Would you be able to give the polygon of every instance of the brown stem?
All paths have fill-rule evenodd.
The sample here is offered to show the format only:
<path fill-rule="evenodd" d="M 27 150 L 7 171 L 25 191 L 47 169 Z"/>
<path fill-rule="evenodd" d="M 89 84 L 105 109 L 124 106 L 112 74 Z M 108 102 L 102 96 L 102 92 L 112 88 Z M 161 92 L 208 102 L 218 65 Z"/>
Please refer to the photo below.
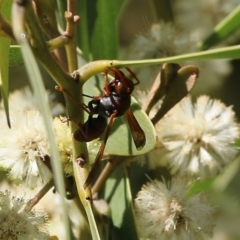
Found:
<path fill-rule="evenodd" d="M 109 159 L 106 165 L 95 183 L 92 188 L 92 192 L 93 196 L 99 193 L 106 181 L 111 174 L 116 168 L 123 160 L 123 157 L 116 157 L 112 159 Z"/>
<path fill-rule="evenodd" d="M 8 36 L 10 38 L 15 39 L 12 29 L 11 25 L 8 23 L 2 15 L 0 12 L 0 34 Z"/>
<path fill-rule="evenodd" d="M 31 200 L 30 205 L 26 205 L 28 206 L 26 207 L 29 212 L 42 198 L 53 186 L 53 179 L 52 179 L 46 184 L 45 185 Z"/>
<path fill-rule="evenodd" d="M 68 0 L 67 3 L 67 11 L 69 11 L 73 13 L 75 12 L 76 8 L 76 0 Z"/>

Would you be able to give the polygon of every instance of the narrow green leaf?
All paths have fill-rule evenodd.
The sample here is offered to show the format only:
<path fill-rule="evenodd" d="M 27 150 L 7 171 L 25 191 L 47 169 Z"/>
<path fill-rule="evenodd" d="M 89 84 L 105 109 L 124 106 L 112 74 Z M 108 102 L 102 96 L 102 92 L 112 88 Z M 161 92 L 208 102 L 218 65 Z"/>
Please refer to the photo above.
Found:
<path fill-rule="evenodd" d="M 63 14 L 66 10 L 66 1 L 56 0 L 55 2 L 57 10 L 56 12 L 56 16 L 59 24 L 62 29 L 64 29 L 66 24 L 66 21 L 64 17 L 64 14 Z"/>
<path fill-rule="evenodd" d="M 111 208 L 111 213 L 114 226 L 119 227 L 121 226 L 123 219 L 123 214 L 126 208 L 126 201 L 125 203 L 126 196 L 126 192 L 124 176 L 124 170 L 122 165 L 120 165 L 113 173 L 109 179 L 107 181 L 105 187 L 104 198 L 109 204 Z M 118 206 L 117 208 L 114 206 Z"/>
<path fill-rule="evenodd" d="M 170 57 L 155 59 L 150 59 L 131 61 L 111 61 L 113 62 L 112 67 L 124 67 L 129 66 L 127 67 L 136 66 L 143 66 L 159 64 L 174 62 L 180 62 L 194 60 L 198 61 L 199 60 L 203 60 L 224 59 L 240 59 L 240 45 L 236 45 L 234 46 L 226 47 L 215 49 L 198 52 L 186 54 L 179 55 Z"/>
<path fill-rule="evenodd" d="M 8 78 L 9 57 L 10 39 L 4 37 L 0 37 L 0 82 L 1 94 L 3 101 L 4 108 L 6 113 L 7 122 L 10 127 L 9 105 L 8 102 L 9 87 Z M 3 16 L 4 17 L 8 20 L 10 19 L 11 13 L 12 0 L 3 0 L 1 1 L 0 2 L 0 11 Z"/>
<path fill-rule="evenodd" d="M 81 17 L 80 30 L 80 47 L 83 52 L 84 56 L 88 59 L 104 59 L 109 59 L 117 58 L 118 54 L 118 39 L 117 22 L 121 7 L 124 1 L 120 0 L 111 1 L 105 0 L 96 0 L 92 1 L 82 0 L 78 5 L 79 13 Z"/>
<path fill-rule="evenodd" d="M 230 194 L 230 193 L 238 196 L 239 197 L 240 197 L 240 193 L 237 189 L 239 188 L 240 174 L 240 159 L 238 156 L 233 162 L 228 165 L 223 173 L 217 177 L 215 183 L 214 181 L 213 187 L 214 191 L 219 192 L 225 192 L 226 194 Z"/>
<path fill-rule="evenodd" d="M 146 137 L 146 144 L 141 150 L 137 150 L 132 139 L 131 133 L 127 125 L 125 117 L 120 118 L 116 118 L 112 131 L 107 144 L 105 154 L 122 155 L 126 155 L 124 156 L 133 155 L 141 155 L 148 152 L 154 148 L 156 143 L 156 134 L 155 129 L 151 122 L 149 118 L 141 108 L 132 96 L 132 103 L 130 107 L 133 112 L 136 119 L 141 127 L 145 133 Z"/>
<path fill-rule="evenodd" d="M 92 208 L 92 204 L 86 198 L 86 194 L 89 195 L 86 192 L 81 190 L 83 185 L 83 181 L 85 181 L 83 174 L 84 172 L 80 170 L 79 164 L 75 161 L 73 161 L 73 165 L 74 173 L 75 180 L 78 191 L 79 196 L 87 215 L 89 225 L 92 237 L 93 240 L 100 240 L 100 236 L 99 235 L 97 225 L 94 216 Z"/>
<path fill-rule="evenodd" d="M 88 3 L 91 1 L 86 0 L 82 0 L 78 2 L 77 7 L 77 11 L 80 17 L 81 17 L 81 21 L 79 25 L 78 26 L 77 36 L 78 38 L 78 45 L 82 52 L 84 57 L 86 60 L 90 60 L 90 45 L 89 41 L 90 37 L 89 37 L 91 29 L 90 30 L 89 23 L 89 19 L 90 15 L 88 15 Z M 92 15 L 92 19 L 93 17 L 95 20 L 96 15 Z"/>
<path fill-rule="evenodd" d="M 92 14 L 96 14 L 96 22 L 92 23 L 93 29 L 91 36 L 90 34 L 91 43 L 91 47 L 93 58 L 94 60 L 103 59 L 111 59 L 118 58 L 118 50 L 119 46 L 118 41 L 118 33 L 117 22 L 120 11 L 121 5 L 125 2 L 122 0 L 117 0 L 113 1 L 105 0 L 98 0 L 95 6 L 95 11 L 97 11 Z"/>
<path fill-rule="evenodd" d="M 169 57 L 164 58 L 152 59 L 137 60 L 129 61 L 107 60 L 102 60 L 90 62 L 84 65 L 76 71 L 79 74 L 81 83 L 83 84 L 87 81 L 93 76 L 99 73 L 101 73 L 107 68 L 121 68 L 135 66 L 139 66 L 157 65 L 167 63 L 181 62 L 193 60 L 202 60 L 225 59 L 240 59 L 240 45 L 236 45 L 234 46 L 221 48 L 210 50 L 192 53 Z"/>
<path fill-rule="evenodd" d="M 22 44 L 21 47 L 22 47 L 23 55 L 26 65 L 27 70 L 34 93 L 38 103 L 39 108 L 44 120 L 47 133 L 51 148 L 51 159 L 53 170 L 54 175 L 55 183 L 59 192 L 61 196 L 62 205 L 61 206 L 63 210 L 64 225 L 68 234 L 70 233 L 69 228 L 69 221 L 67 213 L 67 209 L 64 202 L 65 190 L 63 177 L 62 172 L 62 167 L 59 161 L 59 155 L 54 136 L 50 111 L 45 94 L 46 94 L 46 90 L 44 88 L 43 81 L 35 59 L 31 51 L 30 47 L 26 44 Z M 70 236 L 67 236 L 67 239 L 70 239 Z"/>
<path fill-rule="evenodd" d="M 229 36 L 230 36 L 230 34 L 239 29 L 240 15 L 240 5 L 235 9 L 225 18 L 216 26 L 211 34 L 205 39 L 201 42 L 198 43 L 199 49 L 201 50 L 205 50 L 217 44 Z"/>
<path fill-rule="evenodd" d="M 27 38 L 21 38 L 21 34 L 25 31 L 25 23 L 24 21 L 26 16 L 21 6 L 15 3 L 14 2 L 12 9 L 13 14 L 15 15 L 12 22 L 14 34 L 21 47 L 24 61 L 31 85 L 33 89 L 38 105 L 40 111 L 43 117 L 48 138 L 50 144 L 51 164 L 53 172 L 55 185 L 59 193 L 63 218 L 64 227 L 66 230 L 66 240 L 70 240 L 70 227 L 69 220 L 67 212 L 67 207 L 65 201 L 66 194 L 62 168 L 61 164 L 59 160 L 60 158 L 54 135 L 50 110 L 47 100 L 46 95 L 46 91 L 44 87 L 43 80 L 40 73 L 36 60 L 31 49 Z"/>
<path fill-rule="evenodd" d="M 123 225 L 123 229 L 127 229 L 125 230 L 129 232 L 131 231 L 132 237 L 131 235 L 131 239 L 138 239 L 138 237 L 136 225 L 135 215 L 133 201 L 134 201 L 132 195 L 130 180 L 129 175 L 129 171 L 128 167 L 125 166 L 126 184 L 126 194 L 128 202 L 129 208 L 129 214 L 131 214 L 131 216 L 127 218 L 127 221 L 124 221 Z"/>
<path fill-rule="evenodd" d="M 10 46 L 9 59 L 9 67 L 17 67 L 23 65 L 24 63 L 21 51 L 21 47 L 18 45 L 12 45 Z"/>
<path fill-rule="evenodd" d="M 215 179 L 205 179 L 207 180 L 200 181 L 200 180 L 195 182 L 190 188 L 187 193 L 186 192 L 185 198 L 189 198 L 201 192 L 206 192 L 210 190 L 213 184 Z"/>
<path fill-rule="evenodd" d="M 93 213 L 92 208 L 88 206 L 85 206 L 86 213 L 89 221 L 89 225 L 90 227 L 93 240 L 101 240 L 100 238 L 96 224 Z"/>
<path fill-rule="evenodd" d="M 9 56 L 10 40 L 6 38 L 2 37 L 0 37 L 0 76 L 1 94 L 2 98 L 7 120 L 8 126 L 10 126 L 9 104 L 8 102 L 9 86 L 8 78 L 9 72 L 7 71 L 9 71 L 8 67 L 9 61 L 8 62 Z"/>
<path fill-rule="evenodd" d="M 113 173 L 111 178 L 108 179 L 105 186 L 104 199 L 106 199 L 110 206 L 111 210 L 112 219 L 115 229 L 121 229 L 115 233 L 118 237 L 118 239 L 125 239 L 138 240 L 136 230 L 134 226 L 134 219 L 132 211 L 132 203 L 130 202 L 128 190 L 128 184 L 124 175 L 125 170 L 123 165 L 121 164 Z"/>

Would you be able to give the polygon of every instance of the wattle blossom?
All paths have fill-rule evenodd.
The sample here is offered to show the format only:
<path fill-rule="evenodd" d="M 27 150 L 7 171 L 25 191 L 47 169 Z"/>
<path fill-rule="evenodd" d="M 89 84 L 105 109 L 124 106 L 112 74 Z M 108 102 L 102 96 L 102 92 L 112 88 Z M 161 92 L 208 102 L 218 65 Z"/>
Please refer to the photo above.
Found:
<path fill-rule="evenodd" d="M 46 214 L 38 210 L 38 211 L 28 209 L 30 201 L 25 199 L 23 196 L 10 196 L 10 192 L 6 191 L 7 192 L 0 192 L 0 239 L 23 240 L 36 240 L 34 239 L 43 240 L 49 240 L 49 235 L 46 229 L 47 227 L 47 218 Z"/>
<path fill-rule="evenodd" d="M 48 166 L 49 162 L 50 148 L 42 118 L 38 111 L 32 110 L 33 111 L 21 112 L 17 112 L 11 116 L 11 127 L 10 129 L 6 126 L 1 129 L 0 135 L 1 139 L 0 146 L 0 165 L 7 170 L 9 170 L 9 176 L 14 182 L 19 183 L 24 182 L 26 186 L 33 188 L 45 184 L 52 178 L 52 174 Z"/>
<path fill-rule="evenodd" d="M 189 198 L 185 199 L 184 197 L 188 189 L 188 180 L 184 177 L 177 177 L 173 179 L 170 187 L 163 183 L 156 180 L 148 183 L 142 187 L 135 200 L 136 223 L 140 239 L 157 240 L 159 239 L 164 240 L 190 240 L 194 239 L 197 240 L 210 239 L 213 234 L 213 230 L 215 223 L 215 208 L 210 203 L 207 197 L 204 193 L 200 193 Z"/>
<path fill-rule="evenodd" d="M 72 138 L 71 134 L 70 129 L 67 123 L 63 123 L 60 118 L 55 118 L 53 122 L 57 144 L 61 160 L 64 173 L 68 175 L 73 175 L 73 168 L 72 159 L 73 149 L 72 142 Z"/>
<path fill-rule="evenodd" d="M 208 177 L 216 175 L 225 166 L 234 159 L 238 151 L 236 147 L 233 146 L 233 142 L 238 138 L 239 134 L 237 123 L 235 120 L 235 114 L 232 109 L 232 107 L 226 107 L 223 103 L 218 100 L 213 100 L 206 96 L 200 96 L 197 100 L 195 104 L 193 104 L 189 96 L 184 99 L 160 120 L 156 127 L 158 134 L 158 138 L 162 146 L 158 152 L 157 158 L 150 160 L 155 162 L 156 165 L 166 162 L 170 168 L 172 173 L 178 173 L 184 175 L 188 174 L 203 177 Z"/>

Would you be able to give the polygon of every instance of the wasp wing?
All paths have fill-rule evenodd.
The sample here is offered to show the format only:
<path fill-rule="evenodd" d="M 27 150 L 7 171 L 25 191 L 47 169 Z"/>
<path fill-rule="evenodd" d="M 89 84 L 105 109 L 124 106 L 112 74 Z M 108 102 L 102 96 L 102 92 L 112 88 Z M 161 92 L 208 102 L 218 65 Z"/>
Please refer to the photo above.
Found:
<path fill-rule="evenodd" d="M 139 150 L 140 150 L 145 146 L 146 142 L 145 132 L 143 130 L 140 126 L 133 113 L 131 109 L 130 108 L 126 111 L 125 115 L 127 119 L 128 125 L 130 129 L 133 140 L 138 151 Z"/>

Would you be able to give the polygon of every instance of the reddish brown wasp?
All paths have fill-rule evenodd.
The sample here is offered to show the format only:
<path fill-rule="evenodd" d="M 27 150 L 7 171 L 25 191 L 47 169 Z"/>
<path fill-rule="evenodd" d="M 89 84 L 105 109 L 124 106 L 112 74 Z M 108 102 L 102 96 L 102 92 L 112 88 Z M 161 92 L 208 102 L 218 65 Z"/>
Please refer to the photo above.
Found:
<path fill-rule="evenodd" d="M 135 86 L 140 83 L 140 82 L 134 73 L 128 68 L 126 68 L 136 82 L 134 83 L 131 79 L 126 77 L 123 72 L 115 68 L 109 69 L 114 75 L 114 77 L 109 83 L 108 78 L 108 68 L 105 72 L 105 83 L 102 96 L 91 96 L 83 94 L 83 96 L 88 97 L 93 99 L 86 105 L 81 103 L 80 107 L 89 114 L 88 120 L 83 124 L 78 124 L 79 128 L 73 135 L 76 140 L 82 142 L 87 142 L 97 138 L 101 136 L 105 132 L 103 140 L 95 160 L 94 164 L 84 185 L 84 189 L 92 182 L 94 178 L 105 148 L 114 119 L 121 116 L 125 115 L 128 123 L 133 140 L 137 149 L 141 150 L 145 145 L 146 140 L 144 131 L 143 131 L 138 122 L 134 116 L 130 108 L 131 100 L 131 94 L 133 91 Z M 73 97 L 63 89 L 57 88 L 57 90 L 62 91 Z M 106 118 L 110 118 L 108 125 Z M 98 117 L 94 117 L 95 114 Z"/>

